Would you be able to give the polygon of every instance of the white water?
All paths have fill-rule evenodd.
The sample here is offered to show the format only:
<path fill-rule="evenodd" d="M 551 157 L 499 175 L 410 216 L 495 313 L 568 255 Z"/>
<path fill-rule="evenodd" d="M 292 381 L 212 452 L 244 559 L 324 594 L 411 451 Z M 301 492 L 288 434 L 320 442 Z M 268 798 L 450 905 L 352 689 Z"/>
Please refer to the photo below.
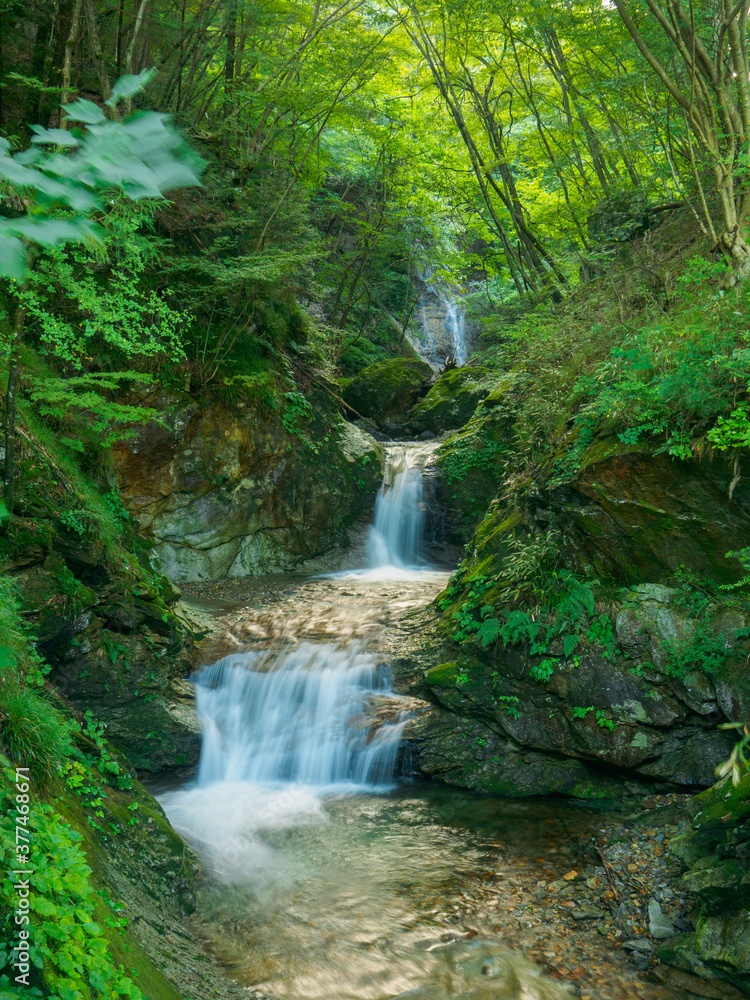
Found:
<path fill-rule="evenodd" d="M 375 517 L 368 539 L 368 562 L 371 570 L 395 569 L 400 570 L 413 570 L 427 566 L 422 556 L 424 520 L 423 487 L 423 471 L 428 460 L 437 447 L 436 443 L 410 443 L 391 444 L 387 447 L 384 480 L 376 500 Z"/>
<path fill-rule="evenodd" d="M 403 720 L 385 724 L 374 730 L 361 724 L 371 712 L 371 696 L 390 692 L 389 674 L 355 644 L 343 650 L 330 645 L 306 643 L 275 658 L 274 654 L 253 652 L 230 655 L 203 670 L 196 676 L 197 708 L 203 731 L 203 742 L 197 782 L 202 785 L 223 781 L 270 785 L 287 783 L 300 784 L 320 789 L 348 783 L 358 787 L 385 785 L 392 783 Z"/>
<path fill-rule="evenodd" d="M 381 792 L 393 789 L 400 739 L 409 714 L 399 710 L 399 699 L 391 693 L 389 673 L 355 643 L 344 649 L 329 645 L 305 643 L 280 655 L 269 652 L 235 653 L 201 669 L 194 677 L 203 742 L 196 784 L 160 798 L 173 826 L 193 843 L 212 869 L 225 882 L 257 880 L 262 873 L 274 879 L 279 875 L 277 859 L 262 838 L 270 831 L 326 820 L 321 795 L 357 791 Z"/>
<path fill-rule="evenodd" d="M 355 641 L 345 647 L 304 641 L 280 653 L 268 650 L 233 653 L 200 670 L 194 677 L 203 740 L 197 780 L 192 786 L 162 796 L 162 803 L 174 827 L 193 843 L 217 876 L 225 882 L 276 880 L 290 875 L 267 842 L 269 832 L 327 821 L 321 796 L 360 791 L 383 792 L 393 788 L 401 737 L 409 715 L 391 689 L 389 672 Z M 437 444 L 412 442 L 388 446 L 385 474 L 368 543 L 369 568 L 357 575 L 382 578 L 435 576 L 421 557 L 424 515 L 422 476 L 425 465 Z"/>
<path fill-rule="evenodd" d="M 446 310 L 446 318 L 445 322 L 450 334 L 453 348 L 453 352 L 457 365 L 462 366 L 466 364 L 467 354 L 465 316 L 455 300 L 451 298 L 445 298 L 444 303 Z"/>

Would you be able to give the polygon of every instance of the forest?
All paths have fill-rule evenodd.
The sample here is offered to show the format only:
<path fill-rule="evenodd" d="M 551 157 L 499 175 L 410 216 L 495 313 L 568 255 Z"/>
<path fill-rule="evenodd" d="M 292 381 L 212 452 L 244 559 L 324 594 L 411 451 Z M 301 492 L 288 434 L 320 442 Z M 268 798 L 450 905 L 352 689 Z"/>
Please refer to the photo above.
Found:
<path fill-rule="evenodd" d="M 403 1000 L 736 999 L 750 994 L 750 8 L 724 0 L 29 0 L 0 0 L 0 789 L 0 997 L 66 1000 Z"/>

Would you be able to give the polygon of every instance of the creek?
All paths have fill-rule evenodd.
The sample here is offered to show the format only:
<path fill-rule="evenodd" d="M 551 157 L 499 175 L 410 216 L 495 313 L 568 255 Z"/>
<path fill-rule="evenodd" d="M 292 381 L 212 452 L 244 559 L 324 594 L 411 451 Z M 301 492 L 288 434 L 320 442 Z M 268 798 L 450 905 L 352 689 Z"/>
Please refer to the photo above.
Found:
<path fill-rule="evenodd" d="M 422 471 L 434 445 L 389 445 L 387 467 L 362 569 L 325 578 L 280 578 L 270 599 L 266 581 L 249 581 L 243 599 L 215 610 L 219 628 L 202 650 L 206 664 L 194 676 L 204 744 L 196 780 L 159 797 L 173 825 L 194 847 L 210 872 L 200 894 L 196 930 L 252 996 L 302 1000 L 448 1000 L 451 996 L 481 1000 L 556 1000 L 573 994 L 523 954 L 514 925 L 533 912 L 507 889 L 510 884 L 533 887 L 581 862 L 581 841 L 592 833 L 601 817 L 572 803 L 490 799 L 414 779 L 401 735 L 422 702 L 393 693 L 389 664 L 395 631 L 408 626 L 410 613 L 427 605 L 445 585 L 449 575 L 427 565 L 422 554 L 423 499 Z M 637 995 L 613 989 L 609 998 Z"/>

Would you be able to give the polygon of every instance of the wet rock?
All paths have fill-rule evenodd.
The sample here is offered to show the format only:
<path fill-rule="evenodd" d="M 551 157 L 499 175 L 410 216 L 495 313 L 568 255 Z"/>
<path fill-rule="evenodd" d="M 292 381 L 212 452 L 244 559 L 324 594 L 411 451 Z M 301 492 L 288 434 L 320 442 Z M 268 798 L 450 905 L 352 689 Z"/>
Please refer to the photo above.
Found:
<path fill-rule="evenodd" d="M 281 421 L 250 408 L 229 408 L 216 403 L 202 409 L 188 397 L 162 392 L 144 402 L 159 409 L 166 428 L 153 422 L 113 449 L 117 475 L 124 502 L 151 542 L 165 572 L 174 580 L 185 581 L 249 575 L 292 568 L 349 545 L 357 526 L 369 518 L 382 474 L 382 448 L 367 432 L 330 414 L 330 426 L 310 427 L 297 433 L 284 427 Z"/>
<path fill-rule="evenodd" d="M 597 920 L 605 917 L 605 912 L 599 908 L 590 904 L 582 904 L 580 908 L 571 911 L 571 917 L 575 920 L 579 921 L 588 920 Z"/>
<path fill-rule="evenodd" d="M 652 951 L 652 944 L 645 938 L 633 938 L 623 942 L 622 947 L 626 950 L 634 952 L 649 953 Z"/>
<path fill-rule="evenodd" d="M 648 909 L 649 925 L 649 932 L 653 938 L 662 939 L 673 936 L 675 932 L 673 921 L 663 914 L 661 907 L 658 901 L 652 899 L 649 903 Z"/>
<path fill-rule="evenodd" d="M 685 934 L 661 948 L 658 955 L 662 961 L 692 975 L 704 977 L 747 995 L 750 991 L 750 870 L 743 846 L 750 841 L 750 774 L 744 774 L 736 787 L 727 779 L 695 797 L 690 803 L 691 819 L 690 830 L 670 840 L 669 846 L 689 867 L 683 878 L 684 886 L 697 894 L 702 904 L 694 933 Z"/>

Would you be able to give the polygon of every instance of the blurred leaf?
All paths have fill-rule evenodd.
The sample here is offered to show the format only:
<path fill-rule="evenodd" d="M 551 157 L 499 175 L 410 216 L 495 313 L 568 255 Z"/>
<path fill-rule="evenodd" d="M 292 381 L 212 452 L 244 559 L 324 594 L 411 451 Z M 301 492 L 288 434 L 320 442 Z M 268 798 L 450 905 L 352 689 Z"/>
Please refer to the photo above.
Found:
<path fill-rule="evenodd" d="M 69 131 L 57 128 L 55 129 L 46 129 L 37 125 L 31 125 L 32 130 L 35 134 L 30 141 L 33 143 L 47 143 L 69 147 L 74 147 L 80 145 L 80 140 Z"/>
<path fill-rule="evenodd" d="M 156 68 L 144 69 L 139 75 L 125 75 L 119 78 L 113 86 L 111 95 L 106 104 L 111 107 L 116 106 L 120 100 L 132 97 L 144 88 L 152 80 L 156 73 Z"/>
<path fill-rule="evenodd" d="M 0 276 L 7 278 L 12 278 L 19 282 L 24 279 L 26 270 L 26 252 L 23 242 L 16 237 L 0 235 Z M 0 510 L 0 523 L 2 519 L 2 514 Z"/>
<path fill-rule="evenodd" d="M 59 243 L 72 241 L 77 242 L 87 239 L 100 240 L 100 229 L 96 224 L 85 218 L 71 219 L 48 219 L 38 220 L 30 216 L 21 218 L 9 220 L 0 220 L 0 236 L 4 234 L 23 237 L 42 246 L 53 246 Z"/>
<path fill-rule="evenodd" d="M 80 99 L 70 105 L 63 105 L 63 109 L 70 121 L 74 121 L 89 125 L 99 125 L 104 124 L 108 121 L 99 107 L 91 101 Z"/>

